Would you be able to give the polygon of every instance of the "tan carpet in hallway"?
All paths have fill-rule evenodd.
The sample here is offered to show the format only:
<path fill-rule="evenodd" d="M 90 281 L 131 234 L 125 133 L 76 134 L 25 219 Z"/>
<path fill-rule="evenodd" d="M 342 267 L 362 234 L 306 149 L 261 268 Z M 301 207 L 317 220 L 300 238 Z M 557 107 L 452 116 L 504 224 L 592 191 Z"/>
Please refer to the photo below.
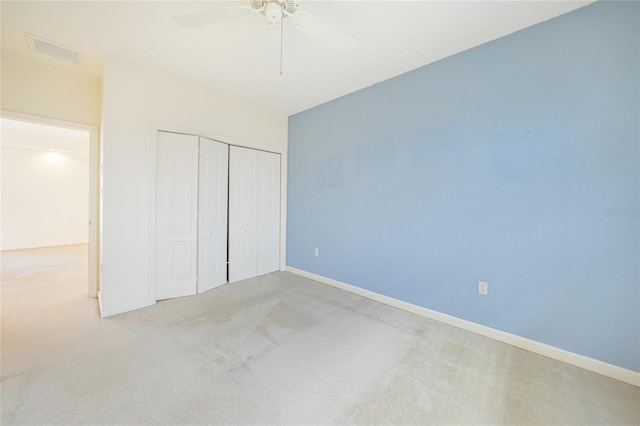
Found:
<path fill-rule="evenodd" d="M 640 392 L 638 388 L 466 332 L 288 273 L 276 273 L 218 288 L 198 296 L 165 301 L 145 309 L 106 319 L 98 319 L 96 301 L 87 297 L 86 246 L 72 246 L 2 253 L 2 425 L 21 424 L 391 424 L 598 424 L 640 424 Z"/>

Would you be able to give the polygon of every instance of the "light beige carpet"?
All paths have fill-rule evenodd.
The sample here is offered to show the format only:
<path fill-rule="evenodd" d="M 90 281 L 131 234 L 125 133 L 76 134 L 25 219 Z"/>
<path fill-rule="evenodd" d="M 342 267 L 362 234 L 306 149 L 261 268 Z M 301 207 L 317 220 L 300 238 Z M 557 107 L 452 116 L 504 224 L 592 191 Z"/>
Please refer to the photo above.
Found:
<path fill-rule="evenodd" d="M 23 424 L 110 424 L 455 424 L 636 425 L 640 423 L 640 390 L 635 387 L 472 334 L 292 274 L 277 273 L 218 288 L 198 296 L 169 300 L 145 309 L 107 319 L 98 319 L 96 301 L 87 297 L 85 245 L 2 253 L 2 383 L 1 394 L 2 425 Z"/>

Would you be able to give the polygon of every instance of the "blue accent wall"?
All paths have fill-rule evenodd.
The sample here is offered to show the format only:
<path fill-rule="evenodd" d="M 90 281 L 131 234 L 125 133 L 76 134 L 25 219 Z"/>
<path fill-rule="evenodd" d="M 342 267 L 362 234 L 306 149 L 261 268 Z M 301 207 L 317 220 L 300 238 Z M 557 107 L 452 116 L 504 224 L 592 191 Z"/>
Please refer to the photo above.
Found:
<path fill-rule="evenodd" d="M 444 313 L 640 372 L 640 65 L 640 6 L 638 2 L 599 2 L 289 117 L 287 253 L 288 265 Z M 477 294 L 478 280 L 489 282 L 489 296 Z"/>

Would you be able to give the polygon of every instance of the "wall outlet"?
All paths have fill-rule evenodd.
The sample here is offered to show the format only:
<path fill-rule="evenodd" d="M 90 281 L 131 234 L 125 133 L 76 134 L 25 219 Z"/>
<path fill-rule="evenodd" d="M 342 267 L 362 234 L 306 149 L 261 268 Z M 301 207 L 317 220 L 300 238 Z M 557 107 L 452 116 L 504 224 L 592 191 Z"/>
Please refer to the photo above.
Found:
<path fill-rule="evenodd" d="M 318 257 L 319 255 L 319 250 L 320 249 L 316 248 L 314 250 L 314 256 Z"/>
<path fill-rule="evenodd" d="M 478 293 L 482 295 L 488 295 L 488 283 L 480 281 L 478 283 Z"/>

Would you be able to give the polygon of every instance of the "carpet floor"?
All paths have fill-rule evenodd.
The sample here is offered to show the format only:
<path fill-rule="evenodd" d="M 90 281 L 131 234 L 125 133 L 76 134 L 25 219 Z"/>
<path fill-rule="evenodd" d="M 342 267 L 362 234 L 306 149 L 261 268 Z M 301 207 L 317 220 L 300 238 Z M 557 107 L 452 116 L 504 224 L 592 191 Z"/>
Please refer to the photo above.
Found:
<path fill-rule="evenodd" d="M 193 424 L 332 424 L 571 425 L 638 425 L 640 421 L 640 389 L 636 387 L 357 296 L 293 274 L 280 272 L 219 287 L 200 295 L 163 301 L 151 307 L 99 320 L 96 300 L 87 297 L 86 245 L 2 252 L 1 425 L 80 424 L 92 425 Z"/>

